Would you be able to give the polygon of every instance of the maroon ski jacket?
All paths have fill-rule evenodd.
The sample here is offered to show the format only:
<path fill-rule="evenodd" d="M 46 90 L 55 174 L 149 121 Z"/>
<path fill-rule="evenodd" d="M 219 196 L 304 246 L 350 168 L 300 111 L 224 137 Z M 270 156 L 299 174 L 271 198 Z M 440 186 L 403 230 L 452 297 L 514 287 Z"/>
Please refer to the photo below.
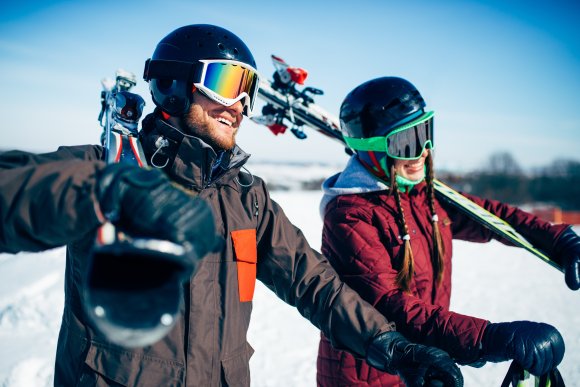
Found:
<path fill-rule="evenodd" d="M 402 258 L 402 231 L 396 222 L 398 210 L 393 196 L 388 196 L 387 187 L 375 178 L 353 157 L 343 172 L 326 180 L 323 187 L 325 194 L 321 204 L 324 226 L 322 240 L 322 251 L 345 282 L 387 317 L 389 321 L 395 322 L 397 330 L 413 341 L 438 347 L 445 350 L 460 363 L 470 363 L 478 360 L 480 343 L 487 320 L 459 314 L 449 310 L 451 289 L 452 258 L 452 238 L 476 242 L 487 242 L 495 238 L 506 244 L 511 244 L 506 240 L 500 239 L 490 231 L 448 205 L 436 201 L 436 210 L 446 251 L 444 259 L 445 268 L 443 280 L 439 288 L 435 284 L 431 256 L 433 244 L 431 217 L 425 183 L 418 184 L 407 194 L 401 193 L 401 202 L 409 232 L 414 259 L 414 273 L 409 293 L 402 292 L 395 284 L 397 260 Z M 322 333 L 317 364 L 317 382 L 322 386 L 370 385 L 375 386 L 405 386 L 398 377 L 378 371 L 362 361 L 343 351 L 333 349 L 326 337 Z M 552 252 L 553 242 L 568 225 L 554 226 L 526 212 L 499 202 L 466 195 L 475 202 L 512 225 L 520 234 L 545 251 Z"/>

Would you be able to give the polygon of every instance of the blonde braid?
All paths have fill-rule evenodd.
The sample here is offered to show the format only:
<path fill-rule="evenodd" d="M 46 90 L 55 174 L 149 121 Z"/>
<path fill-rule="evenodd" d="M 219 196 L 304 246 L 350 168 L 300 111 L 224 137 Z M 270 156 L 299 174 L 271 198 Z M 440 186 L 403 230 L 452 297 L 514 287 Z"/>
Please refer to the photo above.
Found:
<path fill-rule="evenodd" d="M 404 247 L 404 253 L 402 265 L 396 277 L 396 283 L 403 291 L 408 292 L 410 291 L 410 285 L 414 271 L 414 260 L 410 242 L 410 234 L 406 223 L 403 209 L 401 203 L 400 195 L 395 176 L 395 171 L 394 167 L 391 167 L 391 188 L 389 194 L 393 193 L 395 198 L 396 203 L 400 217 L 399 221 L 404 233 L 403 237 Z"/>
<path fill-rule="evenodd" d="M 438 216 L 435 209 L 435 199 L 433 182 L 434 178 L 434 172 L 432 154 L 431 149 L 427 158 L 426 178 L 428 199 L 429 203 L 429 207 L 432 215 L 433 233 L 434 247 L 431 258 L 434 272 L 436 285 L 439 286 L 443 280 L 445 248 L 439 227 L 438 220 Z"/>

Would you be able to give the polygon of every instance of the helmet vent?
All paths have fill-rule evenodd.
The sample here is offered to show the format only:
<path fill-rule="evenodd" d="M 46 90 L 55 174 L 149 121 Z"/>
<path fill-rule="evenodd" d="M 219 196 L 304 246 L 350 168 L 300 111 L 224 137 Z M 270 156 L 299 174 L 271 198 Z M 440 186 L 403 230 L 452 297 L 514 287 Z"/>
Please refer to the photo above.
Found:
<path fill-rule="evenodd" d="M 224 51 L 225 50 L 225 46 L 221 43 L 218 43 L 218 49 L 219 47 L 220 51 Z"/>
<path fill-rule="evenodd" d="M 240 53 L 239 52 L 237 48 L 234 48 L 233 51 L 236 56 Z"/>
<path fill-rule="evenodd" d="M 402 104 L 402 103 L 401 99 L 397 98 L 397 99 L 392 100 L 387 104 L 382 106 L 382 110 L 389 110 L 394 108 L 397 106 Z"/>

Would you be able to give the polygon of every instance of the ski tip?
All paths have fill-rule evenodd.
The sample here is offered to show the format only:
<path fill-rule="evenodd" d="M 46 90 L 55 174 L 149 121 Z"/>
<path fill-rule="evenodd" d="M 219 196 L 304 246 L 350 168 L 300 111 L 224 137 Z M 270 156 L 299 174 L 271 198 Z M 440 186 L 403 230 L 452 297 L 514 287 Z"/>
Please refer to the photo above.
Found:
<path fill-rule="evenodd" d="M 272 54 L 271 56 L 272 60 L 276 63 L 285 64 L 287 63 L 281 58 L 277 56 Z"/>

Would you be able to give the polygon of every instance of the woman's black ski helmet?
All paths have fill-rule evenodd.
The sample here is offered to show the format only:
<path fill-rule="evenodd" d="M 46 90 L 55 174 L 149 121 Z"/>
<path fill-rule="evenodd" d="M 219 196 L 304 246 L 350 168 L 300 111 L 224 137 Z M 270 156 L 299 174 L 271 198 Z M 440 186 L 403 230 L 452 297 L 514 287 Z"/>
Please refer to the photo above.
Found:
<path fill-rule="evenodd" d="M 381 77 L 363 83 L 350 92 L 345 98 L 340 109 L 340 124 L 343 135 L 347 137 L 360 138 L 366 138 L 385 135 L 400 122 L 411 115 L 423 110 L 426 104 L 416 87 L 405 79 L 394 77 Z"/>

